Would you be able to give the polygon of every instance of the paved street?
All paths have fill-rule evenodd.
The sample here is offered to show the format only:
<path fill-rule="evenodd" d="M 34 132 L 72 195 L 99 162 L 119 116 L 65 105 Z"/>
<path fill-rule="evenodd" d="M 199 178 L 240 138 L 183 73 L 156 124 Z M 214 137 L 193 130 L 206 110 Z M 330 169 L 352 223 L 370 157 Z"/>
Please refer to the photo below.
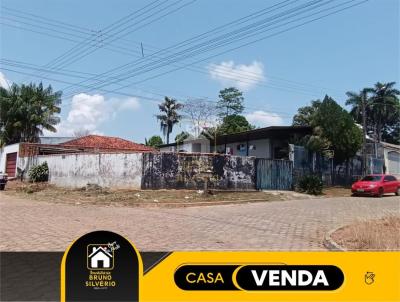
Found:
<path fill-rule="evenodd" d="M 169 209 L 163 208 L 140 208 L 72 205 L 62 205 L 14 198 L 0 193 L 0 228 L 1 234 L 0 251 L 63 251 L 76 238 L 88 232 L 101 229 L 115 231 L 129 238 L 142 251 L 199 250 L 323 250 L 322 240 L 327 231 L 359 219 L 376 218 L 389 215 L 400 215 L 400 198 L 393 196 L 382 198 L 352 198 L 346 197 L 283 201 L 233 205 L 180 208 Z"/>

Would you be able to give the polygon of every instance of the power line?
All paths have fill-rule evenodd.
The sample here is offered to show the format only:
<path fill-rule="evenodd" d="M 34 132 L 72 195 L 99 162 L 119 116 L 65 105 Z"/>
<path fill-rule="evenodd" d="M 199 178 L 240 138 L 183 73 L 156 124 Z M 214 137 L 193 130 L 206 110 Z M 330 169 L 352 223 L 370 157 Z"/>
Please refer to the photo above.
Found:
<path fill-rule="evenodd" d="M 107 39 L 101 42 L 107 45 L 118 39 L 136 31 L 161 19 L 181 9 L 186 6 L 192 4 L 197 0 L 193 0 L 169 11 L 162 15 L 129 31 L 122 34 L 122 35 L 114 37 L 111 41 L 107 41 Z M 56 66 L 64 66 L 69 65 L 78 61 L 97 50 L 104 46 L 100 45 L 94 48 L 93 47 L 85 49 L 71 56 L 67 59 L 63 59 L 60 63 L 59 61 Z M 137 24 L 153 16 L 154 16 L 170 7 L 174 6 L 175 4 L 179 3 L 184 0 L 179 0 L 157 11 L 149 16 L 147 16 L 143 19 L 136 22 Z M 118 34 L 133 26 L 130 25 L 115 33 L 113 33 L 113 36 Z"/>
<path fill-rule="evenodd" d="M 230 51 L 235 50 L 240 48 L 254 43 L 265 39 L 282 33 L 307 24 L 323 18 L 330 15 L 335 14 L 346 9 L 348 9 L 354 6 L 359 5 L 362 3 L 367 1 L 367 0 L 338 10 L 336 10 L 330 13 L 307 21 L 285 29 L 281 31 L 275 33 L 271 35 L 265 36 L 259 39 L 251 41 L 245 44 L 239 46 L 232 49 L 227 50 L 212 56 L 202 59 L 190 64 L 185 65 L 185 66 L 189 66 L 203 61 L 210 58 L 210 57 L 214 57 Z M 164 74 L 180 69 L 181 69 L 181 67 L 168 72 L 157 75 L 156 74 L 157 77 Z M 354 0 L 350 1 L 348 1 L 339 5 L 339 6 L 350 2 L 354 2 Z M 127 78 L 132 77 L 132 75 L 130 75 L 125 78 L 122 78 L 123 81 Z M 144 80 L 145 81 L 155 77 L 151 77 Z M 104 86 L 99 86 L 101 87 L 106 86 L 106 85 L 102 85 Z M 136 84 L 140 82 L 137 82 L 133 84 Z M 130 85 L 126 85 L 127 88 Z M 107 84 L 108 85 L 113 83 L 111 83 Z M 94 85 L 91 87 L 95 87 Z M 331 8 L 328 9 L 332 9 L 332 6 Z M 320 13 L 321 11 L 317 12 Z"/>
<path fill-rule="evenodd" d="M 249 72 L 245 72 L 242 71 L 240 74 L 242 78 L 237 80 L 237 81 L 249 84 L 254 84 L 258 86 L 262 86 L 275 89 L 279 89 L 289 91 L 293 91 L 293 89 L 297 91 L 303 92 L 307 94 L 314 95 L 311 91 L 303 87 L 298 87 L 298 82 L 281 79 L 279 79 L 290 83 L 288 87 L 288 84 L 282 88 L 281 84 L 265 85 L 260 84 L 262 83 L 254 83 L 260 81 L 259 76 L 253 73 Z M 229 79 L 232 74 L 234 75 L 235 73 L 227 69 L 222 66 L 219 66 L 218 69 L 223 71 L 224 75 L 220 75 L 228 79 Z M 195 66 L 186 68 L 186 69 L 197 72 L 205 73 L 202 68 Z M 39 18 L 39 21 L 35 21 L 41 23 L 40 16 L 24 13 L 25 12 L 18 11 L 20 15 L 21 14 L 26 14 L 30 16 L 35 16 L 35 18 Z M 108 48 L 111 50 L 119 53 L 131 55 L 132 53 L 120 51 L 119 49 L 114 49 Z M 61 21 L 62 26 L 74 27 L 75 26 Z M 44 18 L 52 23 L 60 23 L 60 22 L 51 19 Z M 87 29 L 83 29 L 89 32 L 94 32 L 93 30 Z M 273 76 L 269 75 L 269 83 L 273 77 Z M 319 86 L 313 85 L 308 85 L 310 86 L 317 87 Z M 308 86 L 300 83 L 301 86 Z M 50 24 L 48 21 L 44 24 Z M 126 40 L 132 43 L 134 41 Z M 120 48 L 125 49 L 121 45 Z M 243 77 L 243 73 L 247 74 Z M 321 88 L 324 89 L 330 89 L 328 88 Z M 176 65 L 171 64 L 175 67 Z M 134 51 L 136 53 L 140 53 L 138 52 Z M 170 50 L 166 52 L 171 52 Z M 290 90 L 286 89 L 289 88 Z"/>
<path fill-rule="evenodd" d="M 127 97 L 134 97 L 138 98 L 142 100 L 150 101 L 156 104 L 160 103 L 166 95 L 171 95 L 169 94 L 162 94 L 151 91 L 142 90 L 145 92 L 151 93 L 155 95 L 159 95 L 161 98 L 154 98 L 142 95 L 130 93 L 126 93 L 120 92 L 116 93 L 116 94 Z M 273 113 L 264 112 L 263 115 L 266 116 L 276 117 L 277 115 L 281 117 L 290 117 L 294 116 L 286 112 L 278 111 L 271 108 L 261 107 L 257 107 L 245 106 L 245 109 L 259 110 L 263 110 L 274 111 Z M 8 68 L 1 67 L 1 69 L 11 72 L 15 73 L 29 76 L 34 75 L 31 73 L 23 72 Z M 204 101 L 210 103 L 215 104 L 218 102 L 208 97 L 191 97 L 195 99 L 200 99 Z M 65 84 L 67 84 L 71 82 L 53 78 L 47 76 L 43 78 L 56 82 L 59 82 Z M 71 105 L 71 103 L 66 104 L 62 104 L 61 107 L 63 107 L 67 105 Z M 102 89 L 100 90 L 104 92 L 108 92 L 108 90 Z"/>

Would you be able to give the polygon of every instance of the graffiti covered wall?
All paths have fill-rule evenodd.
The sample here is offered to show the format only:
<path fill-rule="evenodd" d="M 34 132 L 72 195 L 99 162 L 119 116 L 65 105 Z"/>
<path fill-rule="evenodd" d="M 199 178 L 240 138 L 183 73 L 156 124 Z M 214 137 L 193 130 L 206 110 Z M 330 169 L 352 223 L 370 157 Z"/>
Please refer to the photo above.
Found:
<path fill-rule="evenodd" d="M 208 184 L 209 188 L 217 189 L 240 190 L 251 190 L 255 189 L 255 157 L 246 157 L 206 154 L 165 153 L 143 153 L 142 189 L 203 189 L 206 176 L 210 178 Z"/>

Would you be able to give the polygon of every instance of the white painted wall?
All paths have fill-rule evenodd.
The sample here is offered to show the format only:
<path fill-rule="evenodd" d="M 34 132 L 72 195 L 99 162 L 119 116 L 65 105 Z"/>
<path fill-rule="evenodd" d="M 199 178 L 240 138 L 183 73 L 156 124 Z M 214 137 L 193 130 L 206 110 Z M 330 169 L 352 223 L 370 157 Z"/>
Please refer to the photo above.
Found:
<path fill-rule="evenodd" d="M 20 144 L 18 143 L 14 144 L 13 144 L 5 146 L 2 149 L 1 147 L 0 156 L 0 172 L 1 172 L 5 173 L 6 165 L 6 155 L 10 153 L 14 153 L 17 152 L 17 163 L 18 161 L 18 156 L 19 148 Z"/>
<path fill-rule="evenodd" d="M 161 153 L 162 152 L 175 152 L 180 151 L 192 153 L 193 152 L 197 152 L 194 148 L 194 144 L 199 144 L 200 146 L 200 152 L 203 153 L 210 153 L 210 143 L 208 139 L 196 139 L 192 140 L 182 141 L 184 142 L 175 146 L 169 146 L 160 148 Z"/>
<path fill-rule="evenodd" d="M 26 170 L 28 171 L 30 166 L 47 162 L 49 169 L 49 182 L 58 186 L 65 187 L 79 188 L 85 186 L 89 183 L 98 185 L 103 187 L 140 189 L 141 185 L 142 171 L 142 153 L 101 153 L 99 154 L 81 154 L 49 155 L 39 156 L 32 158 L 21 158 L 20 164 L 25 165 L 26 161 L 31 160 Z"/>
<path fill-rule="evenodd" d="M 248 156 L 253 156 L 257 158 L 267 158 L 267 159 L 272 157 L 270 147 L 270 139 L 261 139 L 257 140 L 250 140 L 249 143 L 249 147 L 254 145 L 255 149 L 253 148 L 254 149 L 249 148 L 249 152 Z M 247 142 L 245 141 L 241 141 L 243 142 L 238 142 L 226 144 L 226 148 L 231 148 L 232 152 L 231 154 L 237 156 L 246 156 L 247 154 L 246 148 L 247 146 Z M 217 145 L 217 150 L 219 153 L 223 153 L 225 149 L 225 144 L 221 144 L 223 145 Z M 238 145 L 244 145 L 244 146 L 243 150 L 238 150 Z M 214 148 L 212 145 L 212 152 Z"/>

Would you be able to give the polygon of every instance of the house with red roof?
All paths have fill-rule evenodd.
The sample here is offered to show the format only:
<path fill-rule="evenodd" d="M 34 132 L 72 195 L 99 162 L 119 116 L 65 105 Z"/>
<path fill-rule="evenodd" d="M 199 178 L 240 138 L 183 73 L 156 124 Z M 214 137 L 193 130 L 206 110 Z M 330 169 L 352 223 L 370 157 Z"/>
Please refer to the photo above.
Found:
<path fill-rule="evenodd" d="M 114 137 L 98 135 L 89 135 L 77 138 L 67 138 L 53 139 L 41 138 L 39 143 L 20 143 L 4 146 L 0 152 L 0 172 L 4 172 L 8 174 L 11 179 L 25 173 L 28 167 L 24 158 L 27 158 L 39 155 L 72 154 L 70 153 L 138 153 L 151 152 L 155 151 L 153 148 L 118 137 Z"/>

